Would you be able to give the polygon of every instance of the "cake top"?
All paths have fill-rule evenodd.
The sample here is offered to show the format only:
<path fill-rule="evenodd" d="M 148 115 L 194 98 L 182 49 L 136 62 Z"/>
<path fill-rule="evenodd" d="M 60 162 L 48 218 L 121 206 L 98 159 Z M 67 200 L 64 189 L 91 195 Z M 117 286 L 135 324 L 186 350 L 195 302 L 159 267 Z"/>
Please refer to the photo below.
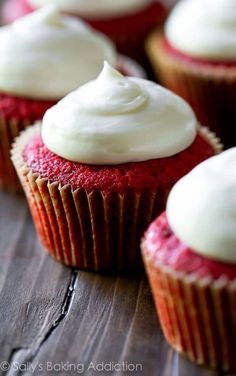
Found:
<path fill-rule="evenodd" d="M 115 16 L 120 16 L 134 13 L 141 10 L 154 1 L 152 0 L 89 0 L 28 0 L 29 4 L 34 7 L 40 7 L 47 4 L 52 3 L 58 6 L 62 10 L 68 12 L 73 12 L 81 16 L 89 18 L 103 18 Z"/>
<path fill-rule="evenodd" d="M 181 98 L 153 82 L 138 78 L 125 77 L 106 62 L 102 71 L 96 80 L 91 81 L 70 94 L 63 99 L 56 105 L 48 110 L 43 118 L 42 135 L 43 141 L 49 150 L 66 159 L 77 162 L 97 165 L 108 164 L 116 164 L 141 161 L 172 156 L 189 147 L 195 139 L 197 131 L 197 120 L 190 106 Z"/>
<path fill-rule="evenodd" d="M 96 77 L 102 68 L 104 59 L 106 59 L 113 64 L 116 59 L 115 51 L 112 43 L 106 37 L 101 34 L 96 32 L 84 23 L 76 18 L 67 16 L 62 16 L 54 6 L 47 6 L 31 14 L 26 16 L 10 25 L 0 28 L 0 91 L 18 96 L 39 99 L 60 99 L 67 94 L 90 80 Z"/>
<path fill-rule="evenodd" d="M 195 168 L 178 182 L 173 188 L 169 196 L 167 204 L 167 214 L 168 220 L 172 229 L 178 238 L 196 252 L 200 254 L 214 259 L 236 264 L 236 177 L 235 173 L 236 169 L 236 148 L 232 148 L 217 156 L 213 157 L 202 163 Z"/>
<path fill-rule="evenodd" d="M 160 184 L 167 189 L 176 181 L 199 163 L 213 155 L 215 151 L 213 143 L 198 134 L 194 142 L 190 147 L 171 157 L 138 162 L 133 162 L 116 165 L 96 165 L 82 164 L 64 159 L 49 150 L 44 144 L 40 135 L 40 128 L 36 133 L 34 127 L 30 127 L 24 134 L 32 132 L 33 136 L 27 137 L 27 141 L 23 153 L 23 158 L 25 163 L 31 170 L 42 178 L 46 177 L 51 183 L 59 182 L 61 186 L 70 186 L 72 190 L 83 189 L 88 193 L 98 190 L 105 194 L 109 194 L 115 192 L 122 194 L 127 193 L 131 190 L 135 190 L 136 194 L 147 191 L 155 193 L 158 190 L 158 195 L 165 196 L 165 189 L 159 193 Z M 158 206 L 158 210 L 164 210 L 163 206 Z M 147 205 L 144 199 L 143 206 Z"/>
<path fill-rule="evenodd" d="M 169 43 L 178 50 L 193 57 L 203 58 L 211 61 L 225 61 L 236 60 L 236 0 L 182 0 L 175 6 L 168 19 L 165 28 L 165 34 Z"/>

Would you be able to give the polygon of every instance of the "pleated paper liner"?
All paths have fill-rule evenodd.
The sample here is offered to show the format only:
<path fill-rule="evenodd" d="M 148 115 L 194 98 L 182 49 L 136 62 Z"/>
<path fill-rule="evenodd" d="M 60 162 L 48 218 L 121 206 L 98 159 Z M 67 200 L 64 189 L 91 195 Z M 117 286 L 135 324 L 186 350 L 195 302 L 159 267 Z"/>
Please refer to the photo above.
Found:
<path fill-rule="evenodd" d="M 105 194 L 97 189 L 89 192 L 82 188 L 72 190 L 70 186 L 63 186 L 58 182 L 52 182 L 45 178 L 40 177 L 38 173 L 33 173 L 23 160 L 23 152 L 27 143 L 40 132 L 40 124 L 27 129 L 16 141 L 13 147 L 12 158 L 26 195 L 39 236 L 44 247 L 53 257 L 67 265 L 92 271 L 125 272 L 133 275 L 143 270 L 139 245 L 141 236 L 148 225 L 164 208 L 169 191 L 161 186 L 154 192 L 147 189 L 139 193 L 128 188 L 123 194 L 113 192 Z M 201 131 L 203 136 L 214 146 L 216 154 L 221 151 L 221 146 L 217 138 L 204 127 Z"/>
<path fill-rule="evenodd" d="M 107 35 L 116 45 L 118 52 L 127 55 L 141 64 L 145 64 L 146 60 L 144 49 L 144 42 L 148 35 L 157 25 L 161 25 L 167 16 L 167 10 L 163 2 L 155 0 L 147 9 L 144 9 L 135 14 L 119 17 L 119 18 L 99 20 L 85 20 L 94 28 Z"/>
<path fill-rule="evenodd" d="M 139 237 L 153 217 L 157 211 L 157 193 L 145 192 L 139 194 L 128 190 L 123 194 L 113 193 L 105 195 L 101 192 L 95 190 L 91 192 L 81 189 L 73 190 L 68 186 L 61 186 L 60 183 L 51 182 L 31 172 L 23 161 L 22 154 L 26 144 L 32 136 L 40 130 L 30 126 L 27 131 L 22 133 L 21 137 L 16 140 L 12 155 L 13 161 L 26 194 L 38 234 L 44 247 L 53 257 L 67 265 L 93 271 L 127 271 L 135 273 L 142 268 L 141 258 L 139 248 Z"/>
<path fill-rule="evenodd" d="M 33 122 L 29 119 L 25 119 L 24 121 L 18 121 L 16 118 L 6 119 L 1 113 L 0 118 L 0 188 L 6 190 L 16 192 L 14 191 L 19 191 L 22 189 L 20 184 L 14 167 L 12 162 L 10 158 L 10 154 L 11 146 L 15 137 L 19 135 L 21 131 L 25 129 L 29 125 Z"/>
<path fill-rule="evenodd" d="M 146 50 L 154 70 L 158 79 L 162 84 L 188 101 L 193 108 L 200 122 L 211 128 L 221 139 L 225 147 L 236 146 L 236 97 L 235 93 L 236 83 L 236 66 L 230 66 L 210 65 L 190 62 L 174 56 L 165 49 L 163 35 L 162 31 L 155 31 L 149 38 L 146 45 Z"/>
<path fill-rule="evenodd" d="M 146 253 L 143 245 L 142 254 L 146 270 L 153 294 L 154 300 L 158 313 L 161 325 L 166 339 L 173 348 L 192 361 L 199 365 L 203 365 L 211 368 L 231 372 L 236 372 L 236 356 L 235 358 L 236 344 L 236 280 L 230 281 L 223 276 L 217 280 L 214 280 L 209 277 L 201 278 L 194 274 L 189 275 L 177 272 L 167 267 L 156 265 L 154 261 Z"/>

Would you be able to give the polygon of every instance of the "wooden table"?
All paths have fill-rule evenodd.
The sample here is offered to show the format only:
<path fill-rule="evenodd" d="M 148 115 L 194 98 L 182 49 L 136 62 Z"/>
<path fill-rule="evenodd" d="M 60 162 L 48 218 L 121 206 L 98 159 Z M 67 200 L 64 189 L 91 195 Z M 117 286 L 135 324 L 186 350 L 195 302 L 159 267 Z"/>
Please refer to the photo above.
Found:
<path fill-rule="evenodd" d="M 24 198 L 0 192 L 0 375 L 76 375 L 121 375 L 129 374 L 147 376 L 214 376 L 223 374 L 195 366 L 174 352 L 167 344 L 160 329 L 149 288 L 146 280 L 132 280 L 89 273 L 70 269 L 59 264 L 44 252 L 37 239 L 32 221 Z M 105 371 L 115 365 L 116 371 Z"/>
<path fill-rule="evenodd" d="M 148 285 L 146 281 L 106 276 L 74 270 L 60 265 L 43 251 L 37 239 L 32 221 L 24 198 L 0 192 L 0 359 L 0 368 L 9 368 L 7 375 L 47 375 L 75 375 L 82 374 L 91 375 L 128 374 L 154 376 L 214 376 L 220 374 L 195 366 L 171 350 L 165 341 L 161 332 Z M 104 368 L 113 366 L 110 362 L 118 363 L 117 371 L 107 372 Z M 104 371 L 95 371 L 94 367 L 103 368 Z M 119 368 L 129 369 L 130 371 L 119 371 Z M 7 374 L 1 369 L 0 375 Z M 134 367 L 136 371 L 130 372 Z"/>

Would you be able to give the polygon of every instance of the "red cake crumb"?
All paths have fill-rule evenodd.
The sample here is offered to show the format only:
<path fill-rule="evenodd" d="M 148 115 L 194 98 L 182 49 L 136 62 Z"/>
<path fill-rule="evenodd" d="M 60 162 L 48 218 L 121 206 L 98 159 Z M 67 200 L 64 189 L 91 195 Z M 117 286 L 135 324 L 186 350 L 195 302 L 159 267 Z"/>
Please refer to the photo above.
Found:
<path fill-rule="evenodd" d="M 53 106 L 57 101 L 25 99 L 20 97 L 0 93 L 0 116 L 7 120 L 15 118 L 19 121 L 27 119 L 34 120 L 38 120 L 42 118 L 47 109 Z"/>
<path fill-rule="evenodd" d="M 118 34 L 121 30 L 121 23 L 123 33 L 131 32 L 137 29 L 138 25 L 141 29 L 144 25 L 146 28 L 145 32 L 148 33 L 147 26 L 150 30 L 155 26 L 161 23 L 164 19 L 166 15 L 166 10 L 164 6 L 159 2 L 153 2 L 153 4 L 150 4 L 146 9 L 142 9 L 135 13 L 130 15 L 124 15 L 120 17 L 111 18 L 100 20 L 96 20 L 85 18 L 85 21 L 89 23 L 92 27 L 104 33 L 112 38 L 113 36 Z"/>
<path fill-rule="evenodd" d="M 201 162 L 214 154 L 213 147 L 199 135 L 192 145 L 185 150 L 171 157 L 151 160 L 148 161 L 105 166 L 89 165 L 68 161 L 54 154 L 44 145 L 40 136 L 33 138 L 25 148 L 23 156 L 26 163 L 35 173 L 39 173 L 40 177 L 47 178 L 52 182 L 60 182 L 63 186 L 68 184 L 74 189 L 83 188 L 89 191 L 97 189 L 103 192 L 119 192 L 121 193 L 130 188 L 139 192 L 146 189 L 156 191 L 158 187 L 169 190 L 173 184 L 194 167 Z"/>
<path fill-rule="evenodd" d="M 210 277 L 217 279 L 222 276 L 226 276 L 231 280 L 236 278 L 236 264 L 230 264 L 214 260 L 200 255 L 196 253 L 179 239 L 174 234 L 169 225 L 167 218 L 166 213 L 163 213 L 152 223 L 145 234 L 144 243 L 144 252 L 151 258 L 155 265 L 167 266 L 176 271 L 183 272 L 188 274 L 195 273 L 201 277 Z"/>
<path fill-rule="evenodd" d="M 213 66 L 220 67 L 218 66 L 227 67 L 231 67 L 236 68 L 236 61 L 230 61 L 224 60 L 226 61 L 220 61 L 214 60 L 214 61 L 207 59 L 195 57 L 189 55 L 182 52 L 178 50 L 174 47 L 165 39 L 163 39 L 163 46 L 165 50 L 168 54 L 170 54 L 176 58 L 186 62 L 188 63 L 204 65 Z"/>

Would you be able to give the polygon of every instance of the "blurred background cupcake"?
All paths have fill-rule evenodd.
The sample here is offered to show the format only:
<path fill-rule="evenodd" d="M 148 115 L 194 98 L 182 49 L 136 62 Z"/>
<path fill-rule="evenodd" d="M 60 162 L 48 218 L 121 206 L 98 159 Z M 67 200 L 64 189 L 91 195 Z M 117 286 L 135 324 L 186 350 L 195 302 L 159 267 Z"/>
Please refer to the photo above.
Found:
<path fill-rule="evenodd" d="M 210 367 L 232 372 L 236 372 L 236 360 L 235 356 L 236 342 L 236 230 L 236 177 L 232 172 L 236 170 L 236 148 L 233 148 L 202 163 L 177 183 L 173 188 L 169 196 L 167 206 L 167 212 L 163 214 L 152 223 L 146 233 L 142 243 L 142 250 L 143 258 L 161 323 L 165 336 L 170 345 L 196 363 Z"/>
<path fill-rule="evenodd" d="M 142 63 L 144 62 L 144 50 L 143 48 L 144 40 L 154 27 L 162 23 L 167 13 L 166 7 L 162 1 L 154 0 L 63 0 L 7 0 L 3 9 L 2 19 L 7 23 L 11 22 L 25 14 L 46 4 L 53 3 L 59 7 L 63 12 L 75 15 L 80 17 L 87 21 L 91 26 L 105 34 L 114 41 L 119 52 L 127 55 Z"/>
<path fill-rule="evenodd" d="M 226 147 L 236 146 L 236 97 L 235 92 L 236 84 L 236 0 L 181 0 L 175 7 L 166 23 L 164 33 L 158 29 L 149 38 L 147 44 L 147 51 L 160 82 L 186 99 L 191 105 L 202 123 L 212 128 L 221 138 Z"/>
<path fill-rule="evenodd" d="M 188 104 L 174 94 L 152 82 L 138 78 L 126 78 L 106 63 L 99 77 L 70 94 L 45 113 L 41 137 L 39 125 L 32 127 L 22 133 L 13 147 L 13 161 L 26 194 L 35 224 L 44 247 L 54 257 L 67 265 L 94 271 L 123 271 L 137 273 L 142 267 L 139 244 L 141 235 L 148 223 L 164 209 L 168 194 L 173 184 L 200 162 L 220 151 L 221 147 L 217 139 L 204 128 L 198 127 L 196 118 Z"/>
<path fill-rule="evenodd" d="M 79 86 L 96 77 L 102 68 L 104 59 L 115 65 L 125 74 L 143 76 L 144 72 L 137 64 L 128 58 L 117 55 L 113 43 L 105 36 L 95 31 L 84 23 L 73 17 L 63 16 L 52 6 L 48 6 L 28 15 L 8 26 L 2 27 L 0 31 L 0 132 L 0 186 L 9 189 L 13 190 L 18 188 L 18 183 L 14 169 L 10 160 L 10 146 L 15 136 L 27 126 L 42 118 L 46 110 L 71 91 Z"/>

